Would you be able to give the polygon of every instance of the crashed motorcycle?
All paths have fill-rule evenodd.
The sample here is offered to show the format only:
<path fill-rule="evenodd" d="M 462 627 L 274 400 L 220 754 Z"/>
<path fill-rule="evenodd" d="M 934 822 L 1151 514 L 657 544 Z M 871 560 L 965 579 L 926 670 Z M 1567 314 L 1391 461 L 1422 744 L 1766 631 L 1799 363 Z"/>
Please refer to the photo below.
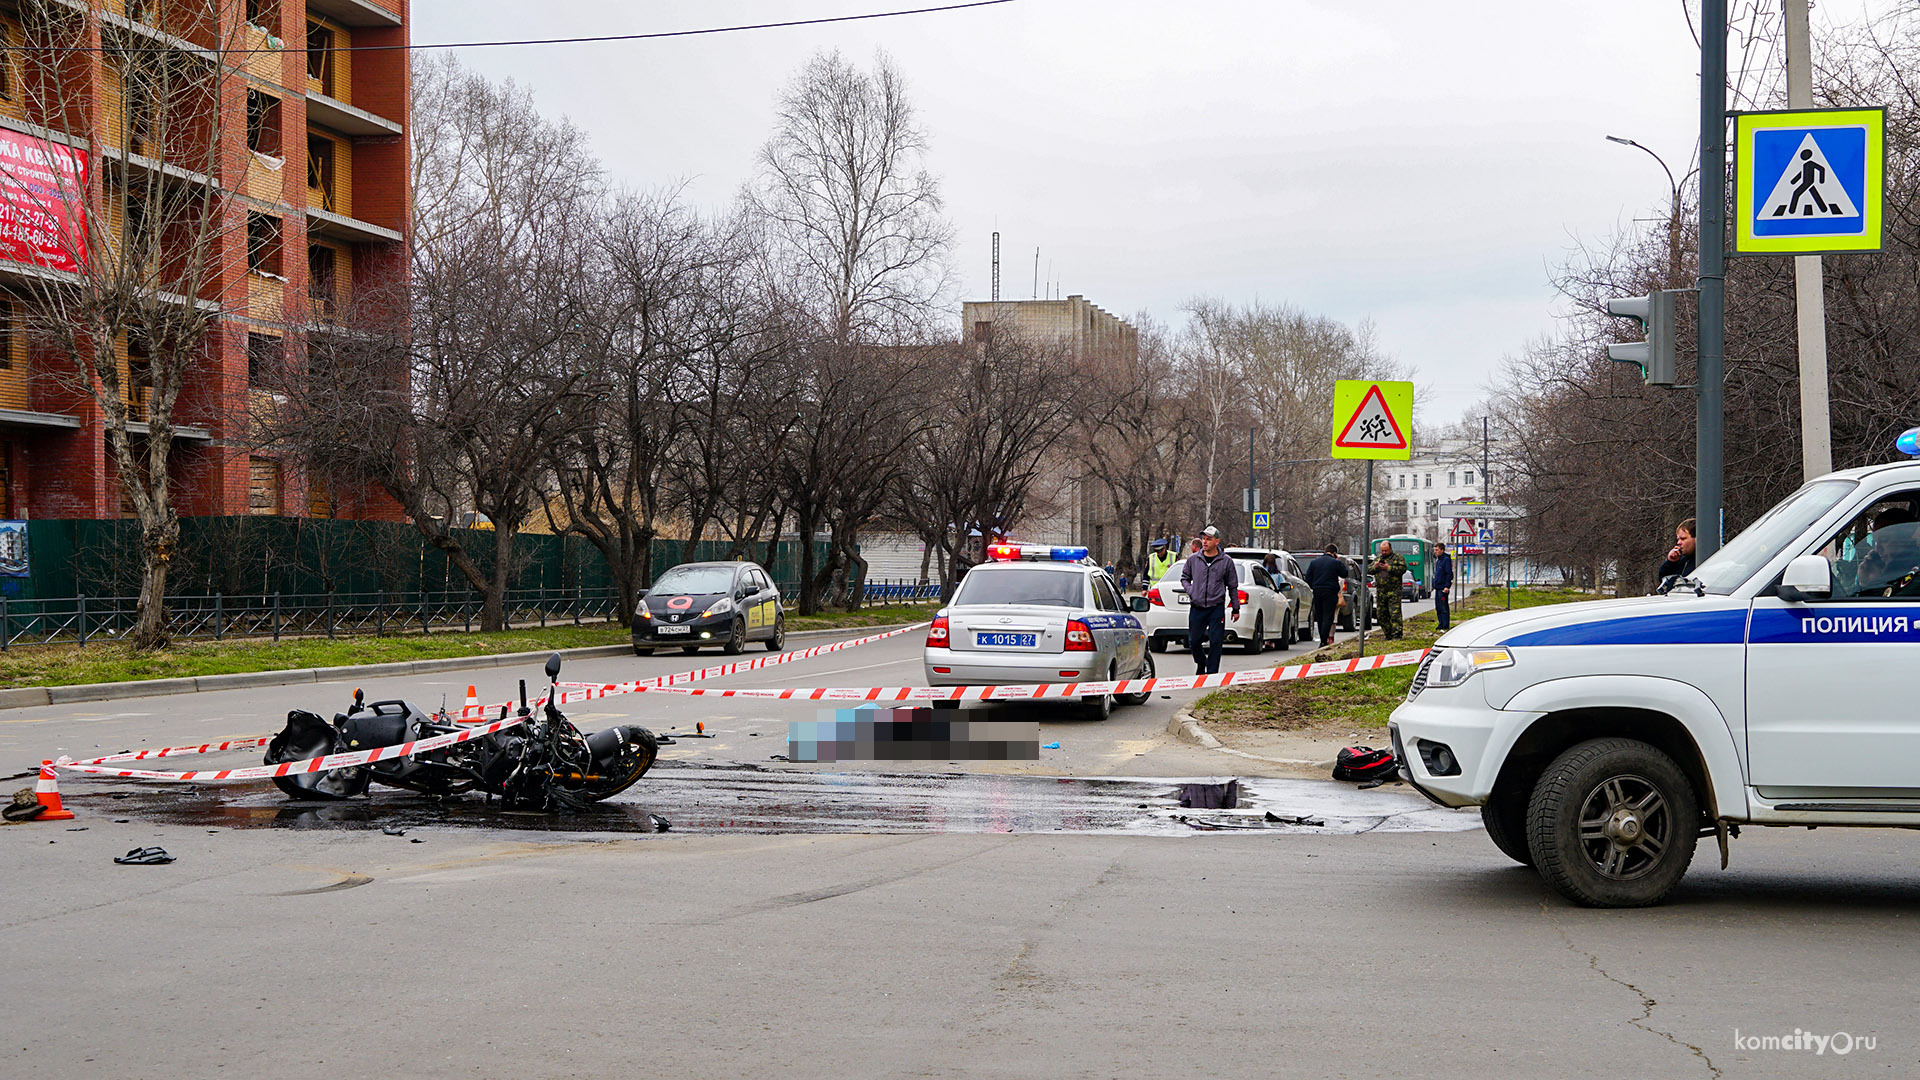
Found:
<path fill-rule="evenodd" d="M 581 809 L 619 793 L 644 776 L 657 758 L 659 742 L 645 727 L 626 725 L 583 734 L 556 706 L 561 658 L 556 653 L 547 660 L 548 694 L 537 713 L 528 706 L 526 682 L 520 681 L 519 725 L 422 754 L 377 761 L 372 764 L 275 777 L 273 783 L 291 798 L 338 800 L 360 796 L 375 782 L 444 798 L 476 791 L 503 799 L 508 808 L 553 811 Z M 443 709 L 432 715 L 406 700 L 365 702 L 361 690 L 355 690 L 351 709 L 328 720 L 305 710 L 289 711 L 286 727 L 267 745 L 267 765 L 406 743 L 463 730 Z"/>

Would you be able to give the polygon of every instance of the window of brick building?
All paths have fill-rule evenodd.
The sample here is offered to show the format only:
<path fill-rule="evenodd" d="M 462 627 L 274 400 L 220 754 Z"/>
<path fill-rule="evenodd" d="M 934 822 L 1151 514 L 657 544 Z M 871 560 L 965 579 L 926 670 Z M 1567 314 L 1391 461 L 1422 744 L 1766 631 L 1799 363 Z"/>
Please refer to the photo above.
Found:
<path fill-rule="evenodd" d="M 281 123 L 281 104 L 278 98 L 262 92 L 249 89 L 247 93 L 247 136 L 249 149 L 255 152 L 277 157 L 282 155 Z"/>
<path fill-rule="evenodd" d="M 279 219 L 266 215 L 248 214 L 248 266 L 250 271 L 278 275 L 283 274 L 282 263 L 281 225 Z"/>
<path fill-rule="evenodd" d="M 280 514 L 281 501 L 280 466 L 276 461 L 255 457 L 249 460 L 248 514 L 271 516 Z"/>
<path fill-rule="evenodd" d="M 320 194 L 322 209 L 332 211 L 334 207 L 336 150 L 333 141 L 323 136 L 310 134 L 307 141 L 308 155 L 308 184 L 310 189 Z"/>
<path fill-rule="evenodd" d="M 12 300 L 0 298 L 0 371 L 12 368 L 16 341 L 19 336 L 16 310 Z"/>
<path fill-rule="evenodd" d="M 248 363 L 249 385 L 255 388 L 267 388 L 279 378 L 284 362 L 284 339 L 272 335 L 248 333 Z"/>
<path fill-rule="evenodd" d="M 316 244 L 308 247 L 308 294 L 315 312 L 321 314 L 331 314 L 337 299 L 336 284 L 336 251 L 331 247 Z"/>
<path fill-rule="evenodd" d="M 334 34 L 331 29 L 317 22 L 309 21 L 307 25 L 307 76 L 321 83 L 320 92 L 328 96 L 333 96 L 332 82 Z"/>
<path fill-rule="evenodd" d="M 278 22 L 278 0 L 245 0 L 246 21 L 251 24 L 272 31 Z"/>
<path fill-rule="evenodd" d="M 308 514 L 314 518 L 333 518 L 335 514 L 335 505 L 331 481 L 321 475 L 310 479 L 308 491 Z"/>
<path fill-rule="evenodd" d="M 127 333 L 127 375 L 123 389 L 123 398 L 128 405 L 130 417 L 135 423 L 148 421 L 147 408 L 153 385 L 151 346 L 143 332 L 136 328 Z"/>
<path fill-rule="evenodd" d="M 13 100 L 16 94 L 16 81 L 14 71 L 14 39 L 11 29 L 0 25 L 0 99 Z"/>
<path fill-rule="evenodd" d="M 991 335 L 992 327 L 992 321 L 975 321 L 973 328 L 975 341 L 987 341 Z"/>
<path fill-rule="evenodd" d="M 11 474 L 10 467 L 12 446 L 9 442 L 0 439 L 0 520 L 10 520 L 15 518 L 11 498 Z"/>

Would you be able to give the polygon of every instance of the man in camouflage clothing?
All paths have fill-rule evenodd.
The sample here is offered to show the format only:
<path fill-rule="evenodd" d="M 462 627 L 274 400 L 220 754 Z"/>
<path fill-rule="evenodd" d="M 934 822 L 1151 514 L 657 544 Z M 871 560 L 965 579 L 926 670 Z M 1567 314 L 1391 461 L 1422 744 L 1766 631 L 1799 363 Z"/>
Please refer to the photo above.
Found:
<path fill-rule="evenodd" d="M 1390 542 L 1382 541 L 1371 569 L 1375 586 L 1375 598 L 1378 608 L 1378 620 L 1384 640 L 1396 640 L 1402 636 L 1400 604 L 1403 578 L 1407 571 L 1406 560 L 1394 552 Z"/>

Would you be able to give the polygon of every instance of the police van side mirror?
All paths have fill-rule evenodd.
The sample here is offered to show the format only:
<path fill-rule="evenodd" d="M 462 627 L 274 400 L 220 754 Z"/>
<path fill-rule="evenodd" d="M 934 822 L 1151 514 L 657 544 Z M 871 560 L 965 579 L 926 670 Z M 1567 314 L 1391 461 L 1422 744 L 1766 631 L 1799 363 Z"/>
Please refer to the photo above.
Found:
<path fill-rule="evenodd" d="M 1144 596 L 1134 596 L 1129 598 L 1129 610 L 1136 613 L 1143 613 L 1150 610 L 1150 602 L 1148 598 Z"/>
<path fill-rule="evenodd" d="M 1785 570 L 1778 591 L 1780 598 L 1789 602 L 1803 602 L 1830 597 L 1832 592 L 1831 566 L 1825 557 L 1817 554 L 1808 554 L 1794 558 Z"/>

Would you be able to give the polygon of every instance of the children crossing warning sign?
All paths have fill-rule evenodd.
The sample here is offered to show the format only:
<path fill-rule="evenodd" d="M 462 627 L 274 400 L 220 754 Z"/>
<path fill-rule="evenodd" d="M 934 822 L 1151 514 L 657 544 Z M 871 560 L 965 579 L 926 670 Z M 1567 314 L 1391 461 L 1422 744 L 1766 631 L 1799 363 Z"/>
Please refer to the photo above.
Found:
<path fill-rule="evenodd" d="M 1736 250 L 1742 253 L 1808 254 L 1880 250 L 1884 163 L 1883 109 L 1839 109 L 1739 114 L 1736 126 Z"/>
<path fill-rule="evenodd" d="M 1379 382 L 1363 380 L 1339 380 L 1336 385 L 1333 419 L 1331 456 L 1338 459 L 1408 460 L 1411 456 L 1411 411 L 1413 388 L 1412 382 Z"/>

